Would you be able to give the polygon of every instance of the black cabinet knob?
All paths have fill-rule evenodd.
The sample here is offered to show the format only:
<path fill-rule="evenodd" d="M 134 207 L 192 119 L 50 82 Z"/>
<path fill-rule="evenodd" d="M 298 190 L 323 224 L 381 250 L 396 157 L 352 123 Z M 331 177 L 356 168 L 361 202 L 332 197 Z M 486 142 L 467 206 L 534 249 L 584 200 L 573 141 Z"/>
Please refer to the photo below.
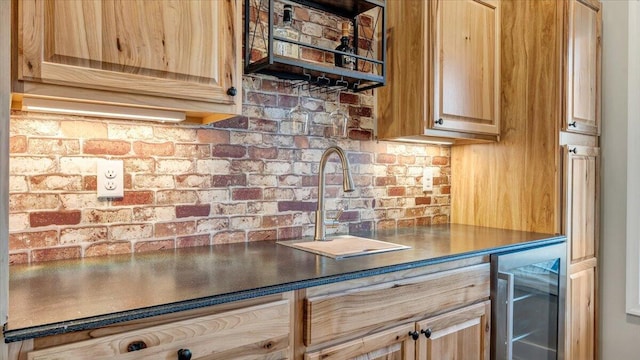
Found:
<path fill-rule="evenodd" d="M 575 148 L 569 149 L 569 153 L 577 154 L 577 148 L 573 147 Z"/>
<path fill-rule="evenodd" d="M 145 342 L 143 341 L 135 341 L 128 344 L 127 348 L 127 352 L 132 352 L 140 350 L 147 348 L 147 346 Z"/>
<path fill-rule="evenodd" d="M 192 356 L 192 354 L 190 350 L 188 349 L 181 349 L 177 351 L 178 355 L 178 360 L 190 360 Z"/>
<path fill-rule="evenodd" d="M 407 334 L 411 336 L 413 340 L 418 340 L 420 334 L 416 331 L 412 331 Z"/>
<path fill-rule="evenodd" d="M 432 332 L 430 328 L 426 329 L 426 330 L 424 329 L 420 331 L 420 332 L 425 335 L 426 338 L 430 338 L 432 334 Z"/>
<path fill-rule="evenodd" d="M 572 127 L 577 127 L 577 125 L 576 121 L 574 121 L 567 124 L 569 125 L 567 126 Z"/>
<path fill-rule="evenodd" d="M 234 87 L 229 87 L 231 88 L 227 89 L 227 95 L 232 96 L 236 96 L 237 94 L 237 89 Z"/>
<path fill-rule="evenodd" d="M 444 122 L 442 118 L 438 118 L 440 119 L 434 121 L 435 124 L 439 125 L 443 125 Z"/>

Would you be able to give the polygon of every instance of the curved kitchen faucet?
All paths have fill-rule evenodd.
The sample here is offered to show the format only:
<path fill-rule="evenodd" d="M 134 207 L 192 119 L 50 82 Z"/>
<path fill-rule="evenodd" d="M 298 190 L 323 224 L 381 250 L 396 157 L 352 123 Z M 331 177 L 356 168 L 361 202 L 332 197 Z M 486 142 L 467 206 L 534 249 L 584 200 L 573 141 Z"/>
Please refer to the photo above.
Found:
<path fill-rule="evenodd" d="M 325 240 L 325 220 L 324 199 L 325 177 L 325 169 L 327 161 L 331 154 L 336 153 L 341 160 L 343 173 L 343 188 L 344 192 L 352 192 L 355 190 L 350 170 L 350 165 L 346 155 L 343 149 L 337 146 L 330 146 L 323 154 L 320 161 L 319 170 L 318 199 L 315 223 L 315 241 L 321 241 Z M 342 212 L 342 211 L 341 210 L 331 224 L 336 223 Z"/>

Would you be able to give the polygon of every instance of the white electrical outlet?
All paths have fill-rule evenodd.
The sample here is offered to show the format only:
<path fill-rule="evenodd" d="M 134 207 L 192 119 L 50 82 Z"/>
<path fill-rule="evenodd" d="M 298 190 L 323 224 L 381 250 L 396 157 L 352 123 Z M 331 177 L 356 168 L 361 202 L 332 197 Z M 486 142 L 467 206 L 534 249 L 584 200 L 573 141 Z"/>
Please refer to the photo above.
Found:
<path fill-rule="evenodd" d="M 99 159 L 97 163 L 97 194 L 98 198 L 122 198 L 124 194 L 124 168 L 122 160 L 113 160 Z"/>
<path fill-rule="evenodd" d="M 422 183 L 423 187 L 422 188 L 423 192 L 429 191 L 433 191 L 433 172 L 432 168 L 426 166 L 423 170 L 423 176 Z"/>

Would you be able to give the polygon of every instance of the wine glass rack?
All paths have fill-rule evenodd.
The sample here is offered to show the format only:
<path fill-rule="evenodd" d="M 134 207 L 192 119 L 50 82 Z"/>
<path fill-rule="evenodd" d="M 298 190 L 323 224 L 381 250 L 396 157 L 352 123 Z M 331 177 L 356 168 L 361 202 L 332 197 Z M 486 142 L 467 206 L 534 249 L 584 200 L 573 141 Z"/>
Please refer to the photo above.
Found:
<path fill-rule="evenodd" d="M 355 53 L 346 53 L 318 44 L 278 37 L 274 35 L 275 11 L 275 0 L 245 0 L 244 13 L 244 74 L 260 73 L 286 80 L 303 81 L 313 87 L 338 88 L 343 91 L 358 92 L 383 86 L 386 80 L 386 23 L 385 0 L 287 0 L 281 2 L 294 4 L 336 16 L 352 23 L 353 30 L 352 45 Z M 274 40 L 293 44 L 301 49 L 309 49 L 323 54 L 323 59 L 343 55 L 355 58 L 355 69 L 349 69 L 335 66 L 333 62 L 320 61 L 282 56 L 274 53 Z M 365 13 L 371 18 L 369 34 L 360 34 L 359 29 L 362 25 L 362 17 Z"/>

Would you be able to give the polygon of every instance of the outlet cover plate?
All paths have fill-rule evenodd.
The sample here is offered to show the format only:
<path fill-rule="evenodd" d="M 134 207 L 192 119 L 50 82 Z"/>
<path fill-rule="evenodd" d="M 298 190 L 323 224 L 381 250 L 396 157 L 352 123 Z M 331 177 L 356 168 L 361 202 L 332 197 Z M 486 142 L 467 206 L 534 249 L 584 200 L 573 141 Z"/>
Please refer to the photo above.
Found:
<path fill-rule="evenodd" d="M 107 199 L 116 198 L 123 198 L 124 194 L 124 168 L 122 160 L 113 160 L 99 159 L 97 163 L 97 194 L 98 198 L 103 198 Z"/>

